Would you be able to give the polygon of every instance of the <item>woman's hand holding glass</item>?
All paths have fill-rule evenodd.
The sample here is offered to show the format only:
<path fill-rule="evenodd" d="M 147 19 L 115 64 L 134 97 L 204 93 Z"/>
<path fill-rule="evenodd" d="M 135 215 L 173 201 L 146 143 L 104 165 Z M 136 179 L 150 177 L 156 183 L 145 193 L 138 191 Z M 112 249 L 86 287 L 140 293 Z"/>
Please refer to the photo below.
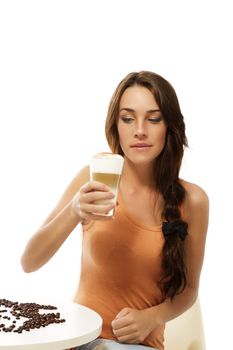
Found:
<path fill-rule="evenodd" d="M 74 195 L 72 202 L 72 207 L 76 214 L 83 220 L 111 220 L 114 216 L 106 216 L 107 213 L 115 207 L 115 205 L 113 202 L 114 194 L 109 187 L 102 183 L 95 181 L 89 181 L 81 187 L 79 191 Z"/>

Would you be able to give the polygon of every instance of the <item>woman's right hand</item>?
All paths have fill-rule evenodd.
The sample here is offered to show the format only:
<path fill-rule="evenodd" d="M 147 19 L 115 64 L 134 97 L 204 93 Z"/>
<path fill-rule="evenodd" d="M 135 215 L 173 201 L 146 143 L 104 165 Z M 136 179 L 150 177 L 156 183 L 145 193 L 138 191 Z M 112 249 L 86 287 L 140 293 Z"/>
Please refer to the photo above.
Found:
<path fill-rule="evenodd" d="M 114 194 L 109 187 L 102 183 L 94 181 L 89 181 L 83 185 L 80 189 L 74 196 L 72 200 L 72 207 L 75 212 L 81 219 L 88 220 L 108 220 L 113 218 L 112 214 L 109 216 L 105 215 L 116 206 L 113 202 Z M 98 202 L 102 200 L 106 201 L 106 203 Z"/>

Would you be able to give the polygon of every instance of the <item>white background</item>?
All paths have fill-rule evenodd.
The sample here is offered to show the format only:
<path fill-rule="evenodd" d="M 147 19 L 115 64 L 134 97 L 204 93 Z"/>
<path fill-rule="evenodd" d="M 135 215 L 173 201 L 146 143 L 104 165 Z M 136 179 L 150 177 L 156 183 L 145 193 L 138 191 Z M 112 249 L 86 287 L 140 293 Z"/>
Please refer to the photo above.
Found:
<path fill-rule="evenodd" d="M 80 230 L 76 228 L 52 260 L 37 272 L 25 275 L 20 266 L 20 257 L 27 241 L 50 212 L 68 184 L 81 167 L 88 163 L 90 155 L 97 151 L 108 150 L 104 134 L 104 123 L 109 100 L 118 82 L 130 71 L 151 70 L 162 75 L 171 82 L 177 92 L 185 119 L 190 147 L 186 152 L 181 174 L 185 179 L 198 184 L 206 190 L 210 199 L 210 220 L 204 265 L 201 277 L 200 295 L 208 350 L 232 348 L 232 297 L 233 293 L 232 278 L 232 172 L 230 168 L 232 143 L 232 57 L 232 14 L 229 1 L 158 1 L 154 0 L 80 1 L 13 1 L 0 1 L 0 152 L 1 156 L 0 189 L 0 298 L 25 298 L 29 301 L 45 298 L 53 300 L 71 300 L 78 282 L 80 258 Z"/>

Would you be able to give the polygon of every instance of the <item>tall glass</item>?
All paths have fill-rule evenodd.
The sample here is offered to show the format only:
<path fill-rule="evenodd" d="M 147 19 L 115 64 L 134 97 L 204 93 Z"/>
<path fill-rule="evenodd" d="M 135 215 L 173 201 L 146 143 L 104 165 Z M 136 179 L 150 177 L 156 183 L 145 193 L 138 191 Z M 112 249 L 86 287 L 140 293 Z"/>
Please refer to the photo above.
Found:
<path fill-rule="evenodd" d="M 90 169 L 90 174 L 91 180 L 96 181 L 103 183 L 108 186 L 115 195 L 114 199 L 96 201 L 97 204 L 103 204 L 112 203 L 116 204 L 120 179 L 121 174 L 123 169 L 124 159 L 121 155 L 104 152 L 102 153 L 98 153 L 93 156 L 91 160 Z M 114 208 L 107 213 L 101 215 L 108 216 L 112 216 L 114 212 Z"/>

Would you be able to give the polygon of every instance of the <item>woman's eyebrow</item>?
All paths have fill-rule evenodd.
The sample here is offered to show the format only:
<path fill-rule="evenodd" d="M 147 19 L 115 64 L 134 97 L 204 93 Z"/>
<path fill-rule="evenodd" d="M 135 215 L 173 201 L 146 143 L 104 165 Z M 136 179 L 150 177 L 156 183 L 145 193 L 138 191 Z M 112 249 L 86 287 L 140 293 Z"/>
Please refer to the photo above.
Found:
<path fill-rule="evenodd" d="M 134 112 L 136 111 L 130 108 L 121 108 L 119 112 L 123 111 L 124 110 L 130 112 Z"/>
<path fill-rule="evenodd" d="M 131 108 L 121 108 L 119 112 L 123 111 L 124 110 L 128 112 L 135 112 L 135 110 Z M 151 109 L 147 111 L 146 112 L 146 113 L 150 113 L 161 112 L 161 110 L 159 109 Z"/>
<path fill-rule="evenodd" d="M 147 113 L 151 113 L 160 112 L 162 111 L 159 109 L 150 109 L 152 110 L 148 110 Z"/>

